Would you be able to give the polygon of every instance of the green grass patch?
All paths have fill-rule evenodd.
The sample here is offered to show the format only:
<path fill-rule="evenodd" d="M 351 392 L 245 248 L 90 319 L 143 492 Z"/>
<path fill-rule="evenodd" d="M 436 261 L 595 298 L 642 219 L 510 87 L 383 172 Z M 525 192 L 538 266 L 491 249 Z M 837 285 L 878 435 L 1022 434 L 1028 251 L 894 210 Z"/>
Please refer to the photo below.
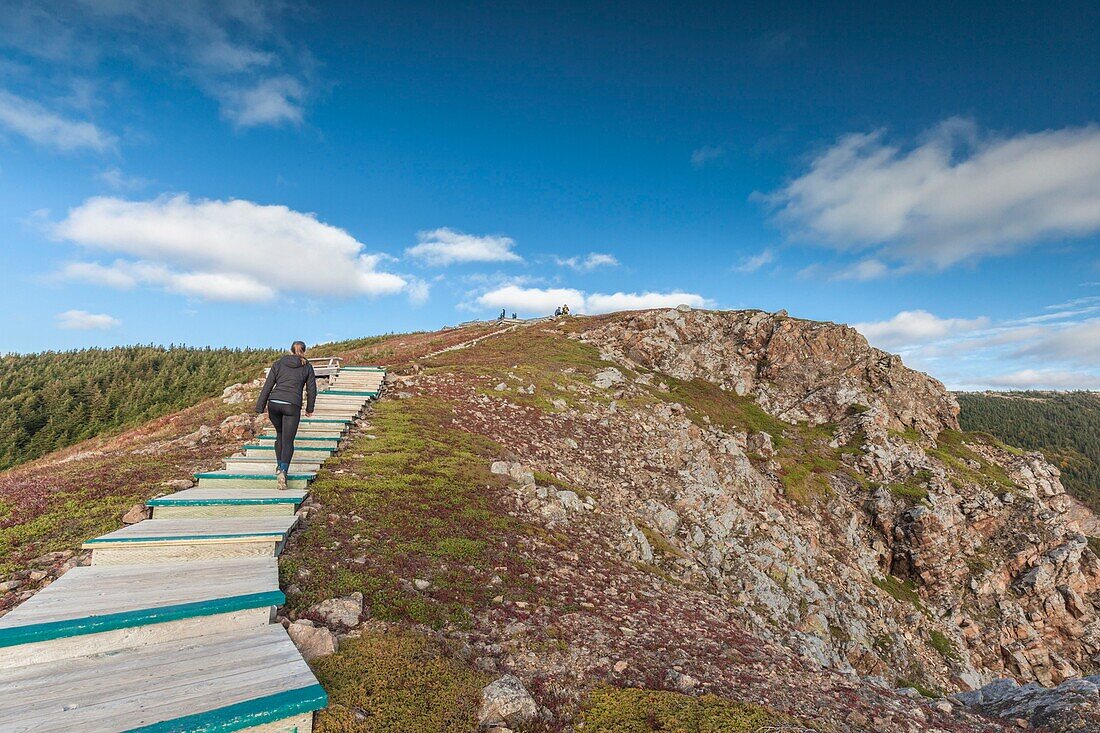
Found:
<path fill-rule="evenodd" d="M 390 632 L 365 634 L 362 638 L 344 640 L 338 652 L 313 663 L 314 671 L 329 695 L 330 706 L 317 714 L 314 729 L 317 733 L 410 733 L 467 733 L 476 729 L 481 688 L 490 681 L 421 637 L 409 633 Z"/>
<path fill-rule="evenodd" d="M 951 430 L 944 430 L 936 437 L 936 448 L 929 448 L 925 451 L 935 457 L 953 470 L 952 482 L 957 485 L 960 480 L 979 484 L 1001 492 L 1017 489 L 1015 485 L 1001 466 L 989 462 L 968 447 L 968 443 L 982 442 L 983 438 L 981 434 L 967 433 Z M 978 467 L 971 466 L 970 462 L 978 463 Z"/>
<path fill-rule="evenodd" d="M 786 496 L 799 503 L 806 503 L 814 497 L 828 494 L 832 490 L 827 477 L 839 469 L 839 461 L 831 457 L 815 453 L 803 452 L 795 455 L 781 455 L 781 467 L 780 477 Z"/>
<path fill-rule="evenodd" d="M 961 657 L 954 645 L 948 637 L 938 630 L 933 629 L 928 632 L 928 643 L 934 649 L 946 660 L 951 661 L 959 661 Z"/>
<path fill-rule="evenodd" d="M 887 484 L 886 487 L 893 495 L 912 503 L 927 503 L 929 494 L 927 488 L 919 483 L 914 478 L 904 483 L 897 483 Z"/>
<path fill-rule="evenodd" d="M 915 690 L 924 697 L 934 699 L 942 697 L 942 692 L 935 688 L 927 686 L 917 681 L 906 678 L 895 678 L 895 687 L 900 688 L 911 688 Z"/>
<path fill-rule="evenodd" d="M 766 432 L 772 436 L 773 445 L 778 449 L 782 446 L 784 433 L 792 425 L 773 417 L 761 408 L 751 397 L 738 395 L 715 384 L 702 379 L 684 381 L 665 375 L 660 375 L 660 381 L 664 381 L 669 387 L 668 394 L 654 390 L 661 400 L 679 402 L 687 408 L 693 420 L 705 427 L 702 416 L 706 416 L 711 424 L 727 431 L 742 431 L 750 433 Z"/>
<path fill-rule="evenodd" d="M 759 705 L 732 700 L 708 694 L 695 697 L 674 692 L 631 688 L 600 688 L 590 694 L 579 717 L 585 733 L 650 733 L 658 731 L 665 733 L 754 733 L 764 726 L 790 724 L 798 724 L 797 720 Z"/>
<path fill-rule="evenodd" d="M 299 613 L 321 600 L 361 590 L 375 618 L 423 623 L 437 627 L 469 617 L 470 609 L 484 607 L 499 590 L 488 583 L 493 574 L 502 575 L 506 595 L 517 598 L 529 593 L 520 555 L 512 549 L 517 536 L 533 530 L 499 509 L 495 501 L 506 480 L 489 472 L 490 461 L 504 451 L 498 443 L 455 427 L 448 402 L 422 397 L 402 400 L 383 400 L 375 405 L 372 432 L 377 439 L 359 438 L 332 460 L 311 486 L 312 495 L 325 507 L 322 516 L 312 518 L 284 554 L 280 565 L 284 583 L 297 585 L 300 592 L 289 596 L 288 605 Z M 403 582 L 417 578 L 431 581 L 431 593 L 414 592 Z"/>
<path fill-rule="evenodd" d="M 873 580 L 874 585 L 887 593 L 898 601 L 909 604 L 922 612 L 926 612 L 914 583 L 909 580 L 902 580 L 891 575 Z"/>
<path fill-rule="evenodd" d="M 655 554 L 667 557 L 683 557 L 684 553 L 677 548 L 660 532 L 642 523 L 639 528 L 647 540 Z"/>

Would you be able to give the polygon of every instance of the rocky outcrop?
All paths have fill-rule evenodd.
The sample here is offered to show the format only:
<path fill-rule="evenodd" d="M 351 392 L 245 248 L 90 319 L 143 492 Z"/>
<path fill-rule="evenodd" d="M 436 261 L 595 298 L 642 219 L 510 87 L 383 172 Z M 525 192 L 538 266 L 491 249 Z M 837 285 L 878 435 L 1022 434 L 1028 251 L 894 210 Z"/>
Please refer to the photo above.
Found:
<path fill-rule="evenodd" d="M 1043 728 L 1053 733 L 1065 733 L 1100 730 L 1100 676 L 1066 681 L 1054 688 L 1047 688 L 1035 683 L 1020 685 L 1013 679 L 999 679 L 975 691 L 960 693 L 951 698 L 957 702 L 988 715 L 1005 718 L 1022 723 L 1021 727 Z"/>
<path fill-rule="evenodd" d="M 928 721 L 914 724 L 910 713 L 853 711 L 840 730 L 980 730 L 930 722 L 938 715 L 963 715 L 962 707 L 942 698 L 930 704 L 911 695 L 976 689 L 1002 676 L 1049 686 L 1095 672 L 1100 664 L 1100 565 L 1081 530 L 1082 512 L 1065 494 L 1057 470 L 1038 454 L 1015 451 L 985 436 L 959 432 L 956 402 L 937 381 L 903 366 L 900 359 L 872 348 L 851 328 L 756 311 L 719 313 L 680 308 L 538 324 L 515 333 L 517 348 L 568 349 L 568 365 L 537 375 L 539 365 L 489 369 L 479 377 L 438 366 L 408 382 L 409 397 L 445 398 L 461 428 L 490 438 L 504 448 L 488 468 L 510 486 L 514 502 L 507 512 L 570 539 L 531 575 L 540 583 L 562 582 L 560 605 L 575 611 L 543 621 L 571 638 L 566 662 L 556 661 L 520 634 L 493 635 L 494 622 L 482 620 L 485 656 L 503 648 L 505 661 L 485 666 L 531 679 L 592 675 L 615 683 L 724 694 L 744 689 L 743 662 L 723 658 L 722 645 L 703 650 L 719 623 L 729 623 L 767 644 L 793 652 L 808 668 L 854 680 L 862 700 L 875 683 L 928 714 Z M 590 570 L 607 554 L 650 575 L 651 581 Z M 712 603 L 717 611 L 704 621 L 692 611 Z M 524 607 L 523 628 L 538 628 Z M 505 334 L 490 357 L 508 349 Z M 462 356 L 476 363 L 478 345 Z"/>
<path fill-rule="evenodd" d="M 618 359 L 682 379 L 702 378 L 742 395 L 751 395 L 772 415 L 791 422 L 806 421 L 816 424 L 840 421 L 855 411 L 878 408 L 890 429 L 914 428 L 930 436 L 943 429 L 957 429 L 958 404 L 937 380 L 904 367 L 900 358 L 869 346 L 863 336 L 850 327 L 792 318 L 782 311 L 773 314 L 760 311 L 715 312 L 686 309 L 640 311 L 620 315 L 582 335 L 583 339 L 595 344 Z"/>

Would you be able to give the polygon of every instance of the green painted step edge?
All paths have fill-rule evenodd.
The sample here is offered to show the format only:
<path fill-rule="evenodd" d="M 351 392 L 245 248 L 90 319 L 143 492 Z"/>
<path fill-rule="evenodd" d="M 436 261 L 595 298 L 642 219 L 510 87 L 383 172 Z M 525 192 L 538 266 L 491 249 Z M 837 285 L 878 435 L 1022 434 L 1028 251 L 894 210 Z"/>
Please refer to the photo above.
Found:
<path fill-rule="evenodd" d="M 286 602 L 285 595 L 280 591 L 268 591 L 187 603 L 35 624 L 20 627 L 0 628 L 0 647 L 5 647 L 109 631 L 168 622 L 186 618 L 212 615 L 266 606 L 279 606 Z"/>
<path fill-rule="evenodd" d="M 339 442 L 340 438 L 320 437 L 300 436 L 296 436 L 295 441 L 296 443 L 300 441 L 318 441 Z M 276 440 L 276 436 L 260 435 L 254 437 L 259 440 Z"/>
<path fill-rule="evenodd" d="M 228 498 L 186 499 L 172 499 L 168 497 L 160 497 L 146 501 L 146 505 L 156 507 L 193 506 L 249 505 L 298 504 L 303 501 L 304 497 L 278 497 L 256 498 Z"/>
<path fill-rule="evenodd" d="M 378 395 L 378 391 L 362 391 L 352 390 L 330 389 L 319 393 L 319 396 L 329 395 L 346 396 L 364 396 L 375 397 Z"/>
<path fill-rule="evenodd" d="M 317 452 L 326 452 L 330 453 L 334 451 L 335 447 L 296 447 L 294 449 L 296 453 L 300 451 Z M 274 450 L 274 446 L 252 444 L 250 445 L 244 445 L 241 450 Z M 233 460 L 240 457 L 229 457 L 224 460 Z"/>
<path fill-rule="evenodd" d="M 244 537 L 267 537 L 284 538 L 287 532 L 279 531 L 272 532 L 248 532 L 202 535 L 176 535 L 133 537 L 118 537 L 114 538 L 100 537 L 86 540 L 83 544 L 100 544 L 105 545 L 119 543 L 154 542 L 165 541 L 210 540 L 223 539 L 234 539 Z"/>
<path fill-rule="evenodd" d="M 351 421 L 350 420 L 330 418 L 303 418 L 299 421 L 302 423 L 338 423 L 345 424 Z"/>
<path fill-rule="evenodd" d="M 307 687 L 281 692 L 220 708 L 162 722 L 154 723 L 125 731 L 125 733 L 227 733 L 322 709 L 328 705 L 328 695 L 318 683 Z"/>
<path fill-rule="evenodd" d="M 277 477 L 273 474 L 231 473 L 210 472 L 194 474 L 195 479 L 223 479 L 246 480 L 267 480 L 276 481 Z M 310 473 L 305 474 L 287 474 L 287 480 L 312 480 L 316 474 Z"/>
<path fill-rule="evenodd" d="M 352 371 L 375 372 L 386 372 L 385 368 L 365 366 L 345 366 L 340 368 L 340 371 Z"/>

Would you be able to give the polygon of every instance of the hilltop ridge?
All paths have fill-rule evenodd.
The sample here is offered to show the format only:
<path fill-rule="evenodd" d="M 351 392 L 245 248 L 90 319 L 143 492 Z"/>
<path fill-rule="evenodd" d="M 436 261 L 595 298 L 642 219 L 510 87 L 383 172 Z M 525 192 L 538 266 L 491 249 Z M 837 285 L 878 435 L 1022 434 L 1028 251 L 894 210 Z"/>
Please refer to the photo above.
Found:
<path fill-rule="evenodd" d="M 1042 457 L 957 428 L 958 405 L 941 384 L 867 344 L 853 329 L 756 311 L 714 312 L 680 308 L 523 323 L 483 323 L 439 332 L 389 336 L 344 346 L 345 354 L 390 368 L 386 392 L 343 453 L 319 474 L 302 523 L 281 560 L 287 619 L 327 624 L 318 604 L 360 591 L 371 618 L 339 647 L 314 666 L 335 704 L 317 720 L 319 731 L 381 730 L 371 720 L 424 720 L 425 711 L 362 691 L 365 669 L 384 668 L 454 714 L 452 731 L 469 729 L 481 686 L 498 674 L 514 674 L 530 689 L 541 710 L 529 730 L 617 730 L 598 721 L 637 719 L 639 732 L 662 710 L 691 710 L 711 698 L 763 706 L 721 710 L 742 720 L 793 722 L 822 731 L 996 731 L 1008 728 L 940 695 L 978 687 L 1001 675 L 1050 685 L 1097 670 L 1100 563 L 1074 519 L 1057 470 Z M 123 463 L 183 444 L 178 432 L 115 442 L 0 475 L 0 497 L 7 501 L 34 482 L 38 507 L 50 506 L 49 475 L 90 461 Z M 1088 706 L 1051 721 L 1037 715 L 1031 722 L 1062 732 L 1100 720 Z M 447 679 L 446 687 L 416 674 L 427 663 Z M 202 410 L 220 420 L 234 407 L 214 401 Z M 201 442 L 173 460 L 200 464 Z M 10 530 L 31 523 L 29 506 L 5 525 Z M 208 437 L 220 444 L 234 440 L 231 426 Z M 639 697 L 634 688 L 682 697 Z M 168 466 L 156 480 L 179 479 Z"/>

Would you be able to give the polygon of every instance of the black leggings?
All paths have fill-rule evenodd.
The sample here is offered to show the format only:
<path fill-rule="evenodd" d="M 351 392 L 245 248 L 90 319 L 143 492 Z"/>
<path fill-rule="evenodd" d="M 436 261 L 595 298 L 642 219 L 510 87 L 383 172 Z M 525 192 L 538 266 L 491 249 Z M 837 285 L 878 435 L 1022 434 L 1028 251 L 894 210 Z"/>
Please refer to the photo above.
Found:
<path fill-rule="evenodd" d="M 278 467 L 288 471 L 294 452 L 294 443 L 301 416 L 301 408 L 297 405 L 268 402 L 268 415 L 276 431 L 275 451 Z"/>

